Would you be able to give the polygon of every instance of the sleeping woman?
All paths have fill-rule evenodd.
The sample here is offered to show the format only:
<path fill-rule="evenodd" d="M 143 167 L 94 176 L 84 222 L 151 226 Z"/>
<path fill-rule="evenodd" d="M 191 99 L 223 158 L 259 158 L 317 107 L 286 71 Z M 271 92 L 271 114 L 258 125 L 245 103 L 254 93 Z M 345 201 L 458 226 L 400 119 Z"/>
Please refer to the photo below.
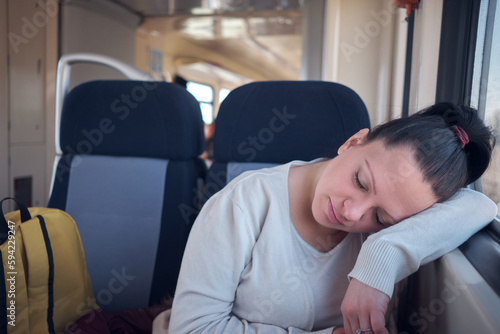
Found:
<path fill-rule="evenodd" d="M 192 229 L 184 256 L 170 319 L 165 313 L 155 320 L 163 328 L 157 332 L 182 333 L 387 333 L 383 321 L 383 315 L 396 283 L 418 269 L 420 265 L 430 262 L 458 246 L 474 233 L 489 223 L 496 213 L 496 205 L 485 196 L 464 187 L 481 176 L 489 165 L 494 138 L 474 109 L 441 102 L 411 116 L 387 122 L 370 132 L 366 129 L 360 131 L 345 142 L 334 159 L 318 159 L 310 162 L 294 161 L 281 166 L 244 173 L 234 180 L 205 204 Z M 379 296 L 381 309 L 378 323 L 367 314 L 356 314 L 356 303 L 372 295 Z"/>

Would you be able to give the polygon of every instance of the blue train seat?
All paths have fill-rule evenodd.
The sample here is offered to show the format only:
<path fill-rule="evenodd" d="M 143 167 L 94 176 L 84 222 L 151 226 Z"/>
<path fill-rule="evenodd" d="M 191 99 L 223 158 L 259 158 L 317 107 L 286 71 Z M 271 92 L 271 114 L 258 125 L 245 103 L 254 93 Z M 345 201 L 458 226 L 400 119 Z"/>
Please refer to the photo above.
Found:
<path fill-rule="evenodd" d="M 88 268 L 97 302 L 106 311 L 116 311 L 131 308 L 139 308 L 158 303 L 168 294 L 173 295 L 187 237 L 199 207 L 199 180 L 205 178 L 206 166 L 198 157 L 204 150 L 205 142 L 200 108 L 195 98 L 182 87 L 173 83 L 138 81 L 92 81 L 77 86 L 65 97 L 61 116 L 60 143 L 62 154 L 55 168 L 49 207 L 65 210 L 75 219 L 82 239 Z"/>
<path fill-rule="evenodd" d="M 321 157 L 334 157 L 339 147 L 352 135 L 361 129 L 370 127 L 369 115 L 361 98 L 351 89 L 338 83 L 317 81 L 266 81 L 249 83 L 234 90 L 228 95 L 221 105 L 216 121 L 214 139 L 214 161 L 208 172 L 205 187 L 205 200 L 222 188 L 232 179 L 244 171 L 286 163 L 293 160 L 311 160 Z"/>

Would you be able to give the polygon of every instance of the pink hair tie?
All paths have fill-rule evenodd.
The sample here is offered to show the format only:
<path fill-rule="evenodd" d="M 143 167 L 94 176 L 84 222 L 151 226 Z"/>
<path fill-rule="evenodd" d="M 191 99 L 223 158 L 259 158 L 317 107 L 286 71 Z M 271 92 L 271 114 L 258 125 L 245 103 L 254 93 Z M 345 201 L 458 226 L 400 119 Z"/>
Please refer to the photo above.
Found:
<path fill-rule="evenodd" d="M 467 134 L 463 128 L 459 126 L 455 125 L 453 125 L 451 126 L 454 132 L 457 136 L 460 142 L 461 147 L 464 148 L 467 143 L 469 143 L 469 138 Z"/>

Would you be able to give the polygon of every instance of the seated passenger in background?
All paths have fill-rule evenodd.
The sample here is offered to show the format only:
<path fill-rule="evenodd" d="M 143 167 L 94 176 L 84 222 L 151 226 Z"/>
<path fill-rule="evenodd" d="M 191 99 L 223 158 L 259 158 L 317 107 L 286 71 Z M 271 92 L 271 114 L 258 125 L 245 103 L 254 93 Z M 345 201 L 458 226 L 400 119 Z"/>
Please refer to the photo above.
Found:
<path fill-rule="evenodd" d="M 384 314 L 396 283 L 418 269 L 419 265 L 427 263 L 455 248 L 492 220 L 496 212 L 496 204 L 480 193 L 462 188 L 479 178 L 489 165 L 493 136 L 473 109 L 445 103 L 440 103 L 409 117 L 391 121 L 376 128 L 371 132 L 365 129 L 352 136 L 338 151 L 338 157 L 331 159 L 318 159 L 310 162 L 296 161 L 276 167 L 244 173 L 211 198 L 204 206 L 192 229 L 184 256 L 170 320 L 165 312 L 155 320 L 156 332 L 177 334 L 182 333 L 361 333 L 385 333 Z"/>
<path fill-rule="evenodd" d="M 200 157 L 200 158 L 204 159 L 206 164 L 207 164 L 207 168 L 209 168 L 213 162 L 214 157 L 213 144 L 215 129 L 215 119 L 212 123 L 208 124 L 205 123 L 204 126 L 205 146 L 205 150 Z"/>

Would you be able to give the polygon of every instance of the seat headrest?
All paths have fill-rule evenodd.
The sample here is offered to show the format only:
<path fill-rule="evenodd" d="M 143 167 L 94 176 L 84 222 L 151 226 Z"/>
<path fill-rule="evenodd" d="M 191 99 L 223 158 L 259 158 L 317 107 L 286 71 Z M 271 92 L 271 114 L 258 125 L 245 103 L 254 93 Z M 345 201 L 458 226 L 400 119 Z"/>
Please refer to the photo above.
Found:
<path fill-rule="evenodd" d="M 285 163 L 295 159 L 308 161 L 319 157 L 331 157 L 336 155 L 337 149 L 352 135 L 361 129 L 370 127 L 368 112 L 361 98 L 350 88 L 337 83 L 316 81 L 268 81 L 266 82 L 254 82 L 240 87 L 232 91 L 222 103 L 217 117 L 214 138 L 214 159 L 219 162 L 258 162 Z"/>
<path fill-rule="evenodd" d="M 60 144 L 63 153 L 161 158 L 177 160 L 186 160 L 197 156 L 203 152 L 205 144 L 202 119 L 199 103 L 186 89 L 176 84 L 163 82 L 123 81 L 91 81 L 80 85 L 71 90 L 64 101 L 61 119 Z"/>

